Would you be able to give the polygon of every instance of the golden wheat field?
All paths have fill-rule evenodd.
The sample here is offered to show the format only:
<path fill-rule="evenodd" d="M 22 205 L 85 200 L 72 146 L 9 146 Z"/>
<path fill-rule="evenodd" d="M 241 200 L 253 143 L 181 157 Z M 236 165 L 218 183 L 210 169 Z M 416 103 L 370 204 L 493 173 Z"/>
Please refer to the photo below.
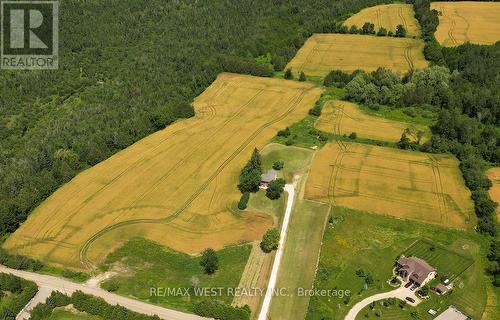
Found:
<path fill-rule="evenodd" d="M 310 76 L 324 76 L 333 70 L 339 70 L 350 72 L 357 70 L 373 71 L 380 67 L 384 67 L 400 73 L 405 73 L 411 69 L 425 68 L 428 64 L 423 55 L 424 42 L 419 39 L 384 37 L 365 35 L 341 34 L 315 34 L 308 39 L 287 66 L 296 74 L 302 72 Z"/>
<path fill-rule="evenodd" d="M 262 148 L 277 131 L 305 117 L 308 110 L 320 96 L 323 90 L 309 83 L 222 73 L 213 84 L 193 102 L 197 116 L 176 123 L 143 139 L 101 163 L 83 172 L 57 191 L 33 212 L 28 219 L 2 246 L 10 252 L 24 254 L 55 265 L 82 269 L 92 267 L 114 249 L 133 237 L 144 237 L 183 252 L 196 253 L 208 247 L 217 249 L 230 244 L 259 239 L 274 222 L 269 215 L 257 212 L 240 212 L 234 208 L 240 196 L 237 186 L 238 174 L 255 147 Z"/>
<path fill-rule="evenodd" d="M 316 128 L 320 130 L 338 135 L 348 135 L 354 131 L 359 137 L 382 141 L 395 142 L 399 141 L 405 129 L 410 129 L 411 133 L 423 132 L 421 142 L 428 140 L 428 135 L 429 129 L 424 126 L 391 120 L 379 117 L 369 115 L 360 110 L 358 104 L 340 100 L 330 100 L 325 103 L 321 115 L 315 124 Z"/>
<path fill-rule="evenodd" d="M 466 228 L 474 226 L 474 213 L 469 191 L 465 186 L 458 168 L 458 160 L 451 156 L 421 153 L 368 145 L 338 141 L 328 144 L 315 155 L 306 186 L 305 198 L 313 200 L 380 214 L 385 214 L 455 228 Z"/>
<path fill-rule="evenodd" d="M 431 8 L 440 12 L 439 19 L 439 24 L 435 35 L 440 44 L 446 47 L 453 47 L 468 42 L 478 44 L 493 44 L 500 40 L 500 2 L 487 2 L 461 1 L 459 2 L 431 2 Z"/>
<path fill-rule="evenodd" d="M 492 200 L 500 204 L 500 171 L 500 167 L 494 167 L 496 168 L 492 168 L 487 171 L 487 175 L 488 179 L 492 182 L 492 186 L 489 190 L 489 193 Z M 497 219 L 500 220 L 500 205 L 497 208 Z"/>
<path fill-rule="evenodd" d="M 388 4 L 386 5 L 380 5 L 367 8 L 364 9 L 347 19 L 343 24 L 349 27 L 353 25 L 361 28 L 365 22 L 369 22 L 375 24 L 375 30 L 377 31 L 382 27 L 395 33 L 397 25 L 403 25 L 407 31 L 407 36 L 411 37 L 420 35 L 420 29 L 419 24 L 414 15 L 413 5 L 409 4 Z"/>

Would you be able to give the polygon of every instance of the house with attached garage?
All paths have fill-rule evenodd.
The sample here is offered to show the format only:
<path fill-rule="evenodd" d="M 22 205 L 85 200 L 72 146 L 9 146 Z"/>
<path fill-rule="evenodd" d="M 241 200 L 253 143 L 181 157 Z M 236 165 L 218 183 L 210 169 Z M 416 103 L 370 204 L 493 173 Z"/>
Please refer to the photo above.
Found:
<path fill-rule="evenodd" d="M 435 278 L 437 274 L 437 270 L 431 266 L 425 261 L 419 258 L 413 256 L 409 257 L 401 256 L 396 263 L 396 267 L 395 271 L 398 276 L 401 277 L 404 282 L 410 282 L 420 287 L 424 285 L 429 281 Z"/>

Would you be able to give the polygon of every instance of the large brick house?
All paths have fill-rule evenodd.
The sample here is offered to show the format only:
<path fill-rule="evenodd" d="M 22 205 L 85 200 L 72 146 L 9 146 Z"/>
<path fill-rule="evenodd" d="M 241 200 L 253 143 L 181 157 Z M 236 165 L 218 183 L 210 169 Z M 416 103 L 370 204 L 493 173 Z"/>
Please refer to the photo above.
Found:
<path fill-rule="evenodd" d="M 405 282 L 409 281 L 419 286 L 422 286 L 435 277 L 437 273 L 437 270 L 431 266 L 425 261 L 419 258 L 413 256 L 409 257 L 401 256 L 396 263 L 396 271 L 397 275 L 401 277 Z"/>

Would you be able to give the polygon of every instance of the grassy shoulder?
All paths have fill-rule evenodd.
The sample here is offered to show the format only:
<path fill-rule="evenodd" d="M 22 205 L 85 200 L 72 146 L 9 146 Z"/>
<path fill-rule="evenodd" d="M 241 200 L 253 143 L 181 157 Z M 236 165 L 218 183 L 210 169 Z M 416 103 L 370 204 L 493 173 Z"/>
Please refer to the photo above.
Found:
<path fill-rule="evenodd" d="M 455 287 L 452 293 L 441 297 L 433 296 L 415 308 L 406 308 L 406 314 L 415 311 L 425 320 L 429 308 L 442 312 L 452 303 L 473 318 L 481 318 L 487 302 L 487 286 L 491 285 L 484 275 L 484 263 L 480 249 L 487 246 L 485 239 L 472 231 L 457 231 L 406 220 L 383 216 L 379 216 L 335 206 L 332 211 L 333 223 L 329 223 L 324 235 L 319 266 L 314 286 L 319 289 L 350 291 L 350 296 L 319 297 L 315 296 L 311 298 L 307 319 L 321 319 L 326 316 L 332 319 L 342 319 L 354 304 L 371 295 L 394 289 L 386 282 L 391 278 L 394 261 L 401 254 L 408 251 L 416 241 L 424 239 L 438 246 L 459 254 L 465 258 L 474 260 L 474 263 L 454 280 Z M 358 276 L 360 269 L 365 275 L 369 273 L 373 281 L 367 284 L 366 277 Z"/>
<path fill-rule="evenodd" d="M 206 275 L 200 265 L 200 257 L 189 255 L 171 250 L 153 242 L 143 239 L 133 239 L 107 257 L 102 267 L 107 270 L 113 266 L 120 270 L 119 274 L 102 283 L 102 288 L 126 296 L 130 296 L 154 304 L 182 311 L 193 312 L 194 305 L 204 299 L 198 295 L 166 294 L 152 293 L 152 288 L 172 289 L 200 287 L 198 288 L 212 287 L 233 288 L 238 286 L 243 271 L 247 262 L 251 249 L 251 245 L 244 245 L 228 247 L 216 252 L 219 259 L 219 270 L 213 275 Z M 222 295 L 214 298 L 230 304 L 233 298 L 232 296 Z"/>

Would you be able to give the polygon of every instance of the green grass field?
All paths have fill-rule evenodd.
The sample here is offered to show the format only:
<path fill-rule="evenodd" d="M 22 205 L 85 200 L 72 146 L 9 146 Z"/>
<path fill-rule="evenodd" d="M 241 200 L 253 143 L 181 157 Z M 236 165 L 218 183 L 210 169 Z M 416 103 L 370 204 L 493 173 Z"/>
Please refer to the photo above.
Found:
<path fill-rule="evenodd" d="M 397 121 L 404 122 L 429 126 L 433 125 L 437 117 L 437 112 L 429 111 L 416 108 L 394 108 L 387 106 L 380 106 L 379 110 L 375 110 L 371 109 L 366 105 L 360 105 L 361 110 L 369 115 L 376 116 L 388 119 Z"/>
<path fill-rule="evenodd" d="M 480 319 L 486 304 L 488 280 L 484 274 L 484 266 L 480 249 L 481 242 L 486 240 L 473 231 L 457 231 L 407 220 L 375 215 L 339 207 L 335 207 L 332 212 L 336 222 L 328 225 L 324 235 L 319 267 L 315 282 L 316 288 L 325 289 L 349 290 L 353 293 L 350 298 L 329 297 L 312 297 L 306 319 L 342 319 L 350 308 L 357 302 L 373 294 L 394 289 L 385 282 L 391 277 L 393 265 L 396 258 L 418 240 L 424 238 L 432 240 L 436 247 L 444 248 L 476 261 L 473 265 L 454 280 L 455 288 L 452 293 L 439 298 L 435 296 L 420 305 L 417 310 L 423 316 L 430 307 L 441 312 L 452 303 L 473 318 Z M 365 288 L 365 278 L 355 274 L 360 269 L 373 275 L 374 282 Z M 399 315 L 395 315 L 393 319 L 398 319 Z"/>
<path fill-rule="evenodd" d="M 277 283 L 277 288 L 285 288 L 291 296 L 277 296 L 273 297 L 271 305 L 270 314 L 270 319 L 286 319 L 290 320 L 295 319 L 300 320 L 304 319 L 309 301 L 309 297 L 301 297 L 296 294 L 298 288 L 302 288 L 311 289 L 313 282 L 318 260 L 322 237 L 322 233 L 328 212 L 328 206 L 323 204 L 304 200 L 297 200 L 290 220 L 284 252 Z"/>
<path fill-rule="evenodd" d="M 397 303 L 394 305 L 384 305 L 382 300 L 378 302 L 376 302 L 375 306 L 372 310 L 369 306 L 360 311 L 355 320 L 372 319 L 399 320 L 416 320 L 409 313 L 416 310 L 406 305 L 403 310 Z M 382 316 L 381 317 L 377 316 L 377 313 Z"/>
<path fill-rule="evenodd" d="M 292 182 L 294 174 L 303 174 L 306 170 L 313 154 L 311 150 L 303 148 L 293 147 L 294 146 L 287 147 L 280 144 L 273 143 L 266 146 L 261 152 L 263 163 L 264 171 L 271 169 L 274 162 L 281 160 L 284 161 L 284 165 L 283 169 L 279 171 L 279 175 L 285 179 L 288 183 Z"/>
<path fill-rule="evenodd" d="M 52 313 L 48 320 L 102 320 L 102 318 L 97 316 L 95 316 L 80 312 L 76 313 L 71 312 L 64 310 L 59 310 L 55 309 Z"/>
<path fill-rule="evenodd" d="M 443 247 L 437 246 L 431 241 L 422 239 L 415 242 L 412 246 L 403 252 L 404 256 L 415 256 L 425 260 L 438 271 L 439 278 L 448 278 L 451 282 L 460 275 L 474 263 L 474 260 L 469 257 L 459 254 Z"/>
<path fill-rule="evenodd" d="M 121 270 L 118 275 L 103 283 L 102 287 L 106 289 L 113 288 L 119 294 L 136 298 L 144 301 L 178 310 L 192 312 L 193 304 L 202 299 L 193 295 L 185 297 L 168 295 L 162 296 L 150 295 L 150 288 L 191 288 L 194 282 L 198 282 L 198 287 L 237 287 L 251 250 L 251 245 L 233 246 L 217 251 L 219 259 L 219 269 L 213 276 L 205 275 L 199 263 L 201 258 L 173 251 L 158 244 L 144 239 L 136 239 L 128 242 L 121 248 L 109 255 L 105 261 L 102 269 L 107 269 L 113 264 L 118 265 Z M 232 302 L 233 296 L 221 296 L 216 298 L 228 303 Z"/>

